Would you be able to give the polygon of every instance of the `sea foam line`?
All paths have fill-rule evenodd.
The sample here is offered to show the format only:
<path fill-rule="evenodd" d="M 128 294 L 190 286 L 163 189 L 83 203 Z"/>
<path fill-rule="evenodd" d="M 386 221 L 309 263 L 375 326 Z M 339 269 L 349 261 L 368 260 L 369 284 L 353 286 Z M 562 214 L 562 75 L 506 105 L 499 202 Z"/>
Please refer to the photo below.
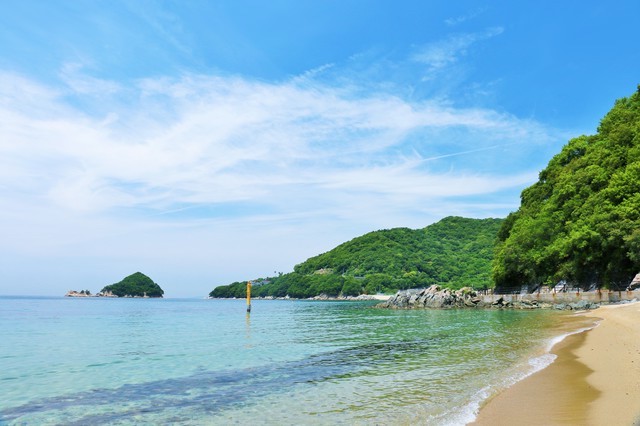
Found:
<path fill-rule="evenodd" d="M 544 347 L 545 353 L 541 355 L 532 357 L 526 360 L 530 367 L 529 371 L 517 372 L 507 377 L 498 385 L 488 385 L 482 388 L 472 396 L 472 401 L 456 410 L 451 410 L 433 417 L 429 419 L 429 423 L 433 422 L 444 426 L 465 425 L 475 421 L 484 402 L 498 393 L 503 392 L 524 379 L 550 366 L 558 357 L 550 351 L 569 336 L 589 331 L 597 327 L 602 321 L 596 321 L 591 325 L 567 332 L 549 339 Z"/>

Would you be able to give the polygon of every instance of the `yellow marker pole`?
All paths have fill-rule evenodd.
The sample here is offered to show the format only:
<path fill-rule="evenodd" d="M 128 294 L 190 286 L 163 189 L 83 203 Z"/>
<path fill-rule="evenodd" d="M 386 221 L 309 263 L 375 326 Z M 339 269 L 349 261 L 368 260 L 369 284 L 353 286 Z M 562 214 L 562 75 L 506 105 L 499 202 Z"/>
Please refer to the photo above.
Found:
<path fill-rule="evenodd" d="M 251 281 L 248 281 L 247 283 L 246 294 L 247 312 L 251 312 Z"/>

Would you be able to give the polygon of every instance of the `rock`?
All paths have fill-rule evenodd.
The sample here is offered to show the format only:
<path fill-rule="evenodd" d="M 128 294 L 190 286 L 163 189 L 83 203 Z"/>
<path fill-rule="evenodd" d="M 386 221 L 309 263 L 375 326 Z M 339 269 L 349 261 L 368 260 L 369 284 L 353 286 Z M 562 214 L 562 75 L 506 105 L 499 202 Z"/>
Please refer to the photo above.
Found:
<path fill-rule="evenodd" d="M 590 303 L 585 300 L 581 300 L 579 301 L 571 304 L 571 307 L 575 310 L 582 310 L 587 309 L 587 305 L 588 307 Z"/>
<path fill-rule="evenodd" d="M 628 291 L 632 291 L 637 289 L 640 288 L 640 273 L 638 273 L 633 279 L 629 285 L 626 290 Z"/>
<path fill-rule="evenodd" d="M 418 294 L 412 294 L 409 298 L 408 304 L 412 306 L 416 305 L 418 300 L 419 296 Z"/>
<path fill-rule="evenodd" d="M 587 310 L 596 309 L 600 306 L 599 305 L 598 303 L 590 302 L 586 300 L 580 300 L 580 301 L 568 304 L 569 308 L 564 307 L 566 308 L 564 309 L 581 310 Z"/>
<path fill-rule="evenodd" d="M 309 298 L 311 300 L 320 300 L 324 301 L 329 300 L 329 296 L 326 294 L 322 293 L 313 297 Z"/>
<path fill-rule="evenodd" d="M 387 301 L 377 306 L 386 308 L 399 309 L 425 308 L 442 309 L 469 307 L 476 307 L 481 301 L 476 292 L 469 287 L 454 291 L 447 289 L 441 289 L 438 285 L 433 285 L 428 288 L 400 291 L 393 296 Z"/>
<path fill-rule="evenodd" d="M 442 289 L 435 285 L 424 289 L 416 289 L 399 291 L 387 301 L 375 306 L 382 308 L 399 309 L 419 309 L 423 308 L 432 309 L 474 308 L 511 309 L 520 309 L 524 310 L 539 309 L 574 310 L 584 310 L 597 309 L 605 301 L 597 303 L 576 297 L 574 302 L 568 303 L 564 302 L 555 304 L 538 300 L 529 296 L 525 297 L 518 297 L 519 300 L 507 301 L 508 296 L 496 295 L 497 299 L 491 302 L 489 297 L 486 301 L 473 290 L 469 288 L 457 290 Z"/>
<path fill-rule="evenodd" d="M 80 292 L 73 290 L 69 290 L 65 295 L 65 297 L 88 297 L 92 296 L 90 294 L 86 294 L 84 291 Z"/>
<path fill-rule="evenodd" d="M 514 308 L 523 309 L 535 309 L 538 307 L 537 304 L 527 300 L 520 300 L 522 301 L 513 302 L 513 306 Z"/>

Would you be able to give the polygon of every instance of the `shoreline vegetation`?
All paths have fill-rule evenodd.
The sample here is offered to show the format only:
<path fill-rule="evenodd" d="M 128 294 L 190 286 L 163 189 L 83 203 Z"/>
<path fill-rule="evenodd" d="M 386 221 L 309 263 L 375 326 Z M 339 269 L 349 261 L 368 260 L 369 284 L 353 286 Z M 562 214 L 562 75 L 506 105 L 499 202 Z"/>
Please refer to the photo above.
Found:
<path fill-rule="evenodd" d="M 329 296 L 325 294 L 321 294 L 316 296 L 305 298 L 298 298 L 286 296 L 281 297 L 269 296 L 259 296 L 250 298 L 253 300 L 275 300 L 298 301 L 385 301 L 394 296 L 393 295 L 383 294 L 368 295 L 364 294 L 356 296 L 346 296 L 342 295 L 336 296 Z M 245 297 L 206 297 L 210 300 L 243 300 Z"/>
<path fill-rule="evenodd" d="M 413 289 L 398 291 L 395 295 L 384 294 L 349 296 L 329 296 L 325 294 L 307 298 L 302 298 L 263 296 L 251 298 L 255 300 L 327 301 L 380 301 L 374 308 L 393 309 L 518 309 L 524 310 L 537 309 L 550 309 L 571 311 L 592 310 L 605 305 L 635 302 L 640 300 L 640 290 L 626 291 L 592 291 L 575 293 L 571 292 L 542 292 L 530 294 L 497 294 L 487 291 L 479 291 L 469 288 L 463 288 L 458 290 L 442 289 L 436 285 L 421 289 Z M 241 300 L 241 297 L 232 297 L 226 298 L 211 297 L 207 299 L 214 299 Z"/>
<path fill-rule="evenodd" d="M 327 252 L 310 258 L 294 267 L 293 272 L 252 280 L 254 296 L 290 297 L 303 299 L 325 294 L 331 297 L 383 293 L 435 285 L 456 290 L 466 287 L 481 289 L 495 289 L 496 293 L 535 292 L 542 288 L 571 287 L 581 291 L 606 290 L 623 291 L 640 269 L 640 119 L 640 85 L 630 97 L 618 99 L 601 121 L 595 135 L 572 138 L 540 173 L 538 181 L 522 191 L 520 207 L 503 219 L 473 219 L 458 217 L 447 217 L 422 229 L 395 228 L 371 232 L 344 243 Z M 208 294 L 212 297 L 245 297 L 247 280 L 216 287 Z"/>
<path fill-rule="evenodd" d="M 435 284 L 454 289 L 471 285 L 485 290 L 491 286 L 491 266 L 497 233 L 503 223 L 502 219 L 472 219 L 452 216 L 421 229 L 396 228 L 371 232 L 344 243 L 325 253 L 310 258 L 294 267 L 292 272 L 280 273 L 271 277 L 251 279 L 253 298 L 264 297 L 306 299 L 324 295 L 330 298 L 362 295 L 393 294 L 397 291 L 430 286 Z M 247 281 L 240 281 L 225 285 L 218 285 L 208 294 L 212 298 L 245 298 Z"/>
<path fill-rule="evenodd" d="M 538 181 L 522 191 L 520 208 L 503 219 L 473 219 L 458 217 L 447 217 L 422 229 L 395 228 L 371 232 L 344 243 L 327 252 L 310 258 L 294 267 L 292 272 L 253 280 L 254 296 L 290 297 L 303 299 L 324 294 L 330 297 L 383 293 L 435 285 L 456 290 L 466 287 L 495 290 L 499 293 L 534 292 L 542 288 L 570 287 L 585 291 L 604 289 L 623 291 L 640 269 L 640 178 L 640 85 L 630 97 L 618 99 L 601 121 L 596 134 L 571 139 L 540 173 Z M 214 287 L 209 297 L 245 297 L 247 280 Z"/>

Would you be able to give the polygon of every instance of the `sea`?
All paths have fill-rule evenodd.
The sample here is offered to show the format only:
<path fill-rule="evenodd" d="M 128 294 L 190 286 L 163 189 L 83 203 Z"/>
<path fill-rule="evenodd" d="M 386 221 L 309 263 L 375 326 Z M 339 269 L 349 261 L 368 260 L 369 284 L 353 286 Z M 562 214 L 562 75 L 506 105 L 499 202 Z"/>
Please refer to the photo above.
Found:
<path fill-rule="evenodd" d="M 129 425 L 152 424 L 199 425 L 355 425 L 463 425 L 473 420 L 484 400 L 553 362 L 552 345 L 576 327 L 566 327 L 568 315 L 548 310 L 390 310 L 374 308 L 375 302 L 331 301 L 254 300 L 249 315 L 244 300 L 71 298 L 39 297 L 0 297 L 0 425 Z"/>

